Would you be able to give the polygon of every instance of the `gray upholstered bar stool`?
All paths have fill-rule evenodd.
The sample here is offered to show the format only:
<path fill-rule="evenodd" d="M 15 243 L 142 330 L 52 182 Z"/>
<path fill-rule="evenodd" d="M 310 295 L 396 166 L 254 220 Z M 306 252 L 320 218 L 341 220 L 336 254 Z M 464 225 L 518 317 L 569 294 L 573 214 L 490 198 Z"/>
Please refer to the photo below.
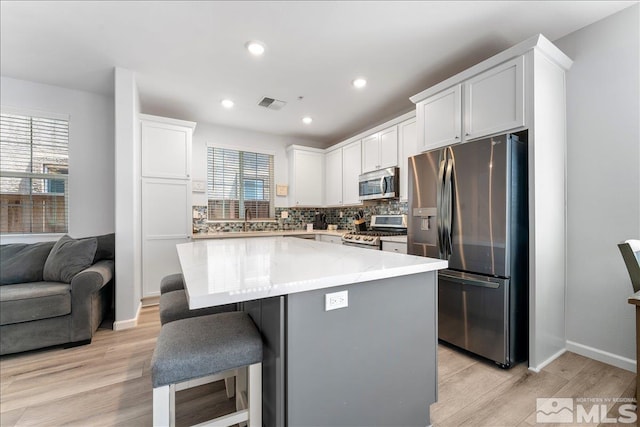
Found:
<path fill-rule="evenodd" d="M 234 376 L 237 380 L 236 405 L 237 412 L 208 421 L 206 425 L 229 426 L 246 421 L 250 427 L 262 427 L 262 405 L 261 386 L 263 348 L 260 333 L 249 316 L 243 312 L 232 312 L 182 319 L 163 325 L 157 341 L 151 364 L 153 391 L 153 426 L 175 426 L 175 392 L 217 380 Z"/>
<path fill-rule="evenodd" d="M 237 304 L 229 304 L 220 306 L 203 308 L 193 310 L 189 308 L 185 290 L 176 290 L 161 294 L 159 302 L 159 314 L 162 325 L 181 319 L 232 311 L 237 311 Z"/>
<path fill-rule="evenodd" d="M 161 295 L 170 292 L 178 290 L 184 290 L 184 278 L 182 273 L 176 273 L 164 277 L 161 281 L 160 286 L 160 291 Z"/>

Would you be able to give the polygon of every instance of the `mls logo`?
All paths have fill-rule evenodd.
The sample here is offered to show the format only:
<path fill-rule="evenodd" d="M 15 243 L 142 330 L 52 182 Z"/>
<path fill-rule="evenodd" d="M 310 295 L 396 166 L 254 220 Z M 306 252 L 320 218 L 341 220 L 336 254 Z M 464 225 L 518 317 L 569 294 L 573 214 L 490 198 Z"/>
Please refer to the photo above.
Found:
<path fill-rule="evenodd" d="M 573 398 L 536 398 L 536 423 L 572 423 L 574 418 L 573 415 Z"/>

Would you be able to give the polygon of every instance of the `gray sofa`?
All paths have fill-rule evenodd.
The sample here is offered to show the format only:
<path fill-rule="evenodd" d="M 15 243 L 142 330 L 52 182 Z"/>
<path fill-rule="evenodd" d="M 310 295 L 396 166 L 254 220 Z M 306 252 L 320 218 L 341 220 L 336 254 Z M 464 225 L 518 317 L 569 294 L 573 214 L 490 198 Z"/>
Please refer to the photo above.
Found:
<path fill-rule="evenodd" d="M 70 346 L 90 343 L 94 333 L 111 307 L 113 296 L 115 234 L 79 239 L 63 236 L 56 242 L 43 242 L 31 244 L 9 244 L 0 246 L 0 355 L 8 354 L 63 344 Z"/>

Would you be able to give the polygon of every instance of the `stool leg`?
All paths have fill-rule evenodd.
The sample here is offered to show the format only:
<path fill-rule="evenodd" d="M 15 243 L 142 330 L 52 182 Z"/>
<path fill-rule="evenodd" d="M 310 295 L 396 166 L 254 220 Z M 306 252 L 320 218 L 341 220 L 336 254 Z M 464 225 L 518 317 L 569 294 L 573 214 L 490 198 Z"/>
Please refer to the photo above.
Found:
<path fill-rule="evenodd" d="M 248 396 L 249 404 L 248 402 L 249 410 L 249 427 L 262 427 L 262 363 L 258 363 L 249 366 Z"/>
<path fill-rule="evenodd" d="M 231 398 L 234 397 L 235 393 L 235 377 L 228 377 L 224 379 L 227 398 Z"/>
<path fill-rule="evenodd" d="M 247 383 L 248 379 L 246 366 L 236 370 L 235 383 L 236 410 L 239 411 L 247 408 Z"/>
<path fill-rule="evenodd" d="M 161 387 L 153 388 L 153 427 L 169 427 L 171 423 L 170 421 L 172 412 L 171 407 L 171 395 L 170 385 L 162 386 Z"/>

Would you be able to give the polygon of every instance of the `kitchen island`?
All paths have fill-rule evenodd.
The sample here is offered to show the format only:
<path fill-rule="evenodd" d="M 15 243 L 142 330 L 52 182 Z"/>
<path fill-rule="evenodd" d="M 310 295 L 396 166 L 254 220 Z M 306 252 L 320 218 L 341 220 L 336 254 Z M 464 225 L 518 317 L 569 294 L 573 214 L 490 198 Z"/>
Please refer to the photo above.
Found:
<path fill-rule="evenodd" d="M 430 424 L 429 407 L 436 399 L 437 375 L 436 367 L 437 335 L 436 282 L 437 270 L 447 268 L 446 261 L 379 251 L 365 251 L 357 248 L 289 237 L 263 237 L 239 239 L 203 240 L 177 246 L 190 307 L 196 308 L 236 302 L 250 314 L 261 331 L 264 343 L 263 380 L 263 422 L 270 426 L 361 426 L 384 425 L 425 426 Z"/>

